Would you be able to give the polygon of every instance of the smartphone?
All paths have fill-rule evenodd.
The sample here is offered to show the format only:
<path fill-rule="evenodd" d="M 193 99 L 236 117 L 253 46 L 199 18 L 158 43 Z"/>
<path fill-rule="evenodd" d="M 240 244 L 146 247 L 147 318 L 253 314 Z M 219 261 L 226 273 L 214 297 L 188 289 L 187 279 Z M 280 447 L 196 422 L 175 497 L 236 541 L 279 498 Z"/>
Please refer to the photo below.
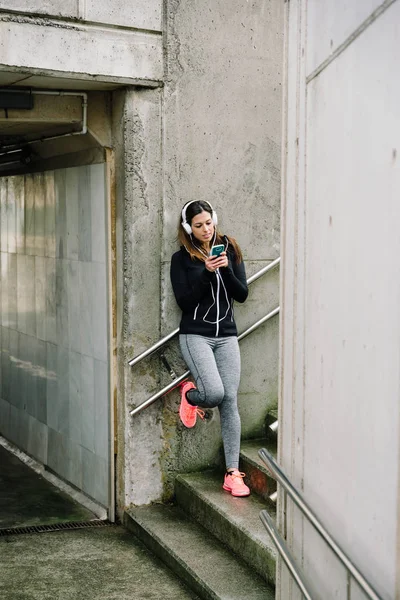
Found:
<path fill-rule="evenodd" d="M 224 245 L 222 244 L 218 245 L 216 245 L 212 246 L 210 253 L 210 256 L 218 257 L 225 249 Z"/>

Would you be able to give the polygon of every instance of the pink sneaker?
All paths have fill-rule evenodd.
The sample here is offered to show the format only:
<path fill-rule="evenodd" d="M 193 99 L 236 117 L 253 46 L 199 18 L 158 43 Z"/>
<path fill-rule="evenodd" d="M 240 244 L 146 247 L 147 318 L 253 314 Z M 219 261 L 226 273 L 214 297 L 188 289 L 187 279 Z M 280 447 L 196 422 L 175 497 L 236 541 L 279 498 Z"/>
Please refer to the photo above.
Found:
<path fill-rule="evenodd" d="M 236 470 L 230 473 L 226 473 L 224 479 L 223 489 L 231 493 L 232 496 L 241 497 L 250 495 L 250 490 L 248 486 L 244 483 L 243 478 L 246 474 Z"/>
<path fill-rule="evenodd" d="M 186 394 L 190 389 L 195 389 L 195 385 L 189 381 L 185 382 L 181 385 L 181 401 L 179 411 L 180 418 L 183 424 L 188 428 L 192 428 L 196 424 L 197 416 L 198 414 L 203 420 L 205 413 L 196 406 L 189 404 L 186 398 Z"/>

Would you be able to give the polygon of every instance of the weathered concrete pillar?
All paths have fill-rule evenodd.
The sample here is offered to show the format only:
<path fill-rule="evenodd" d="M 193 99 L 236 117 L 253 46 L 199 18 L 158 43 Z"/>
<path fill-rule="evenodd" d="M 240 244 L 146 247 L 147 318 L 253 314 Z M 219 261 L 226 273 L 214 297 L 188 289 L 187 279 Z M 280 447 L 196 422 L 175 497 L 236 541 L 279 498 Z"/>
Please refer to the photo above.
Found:
<path fill-rule="evenodd" d="M 400 210 L 399 125 L 398 31 L 400 2 L 364 3 L 347 3 L 345 11 L 326 0 L 315 2 L 296 0 L 287 3 L 287 78 L 285 156 L 282 213 L 282 253 L 281 384 L 279 458 L 283 468 L 337 542 L 377 589 L 380 598 L 400 598 L 399 539 L 399 492 L 400 294 Z M 349 581 L 345 569 L 290 500 L 279 512 L 280 522 L 296 560 L 303 567 L 314 596 L 321 598 L 366 598 L 353 579 Z M 285 568 L 280 567 L 277 598 L 285 600 L 303 597 Z"/>
<path fill-rule="evenodd" d="M 117 423 L 118 450 L 117 467 L 117 502 L 120 509 L 129 504 L 144 504 L 160 497 L 162 489 L 162 477 L 158 458 L 162 443 L 161 426 L 159 419 L 160 405 L 152 406 L 133 420 L 128 413 L 131 408 L 143 401 L 156 390 L 158 382 L 158 369 L 153 367 L 159 363 L 149 361 L 133 370 L 127 364 L 128 360 L 145 349 L 158 339 L 160 331 L 160 280 L 161 244 L 161 97 L 160 90 L 138 90 L 118 92 L 113 95 L 113 114 L 115 138 L 115 159 L 117 202 L 116 239 L 117 285 L 118 392 Z"/>

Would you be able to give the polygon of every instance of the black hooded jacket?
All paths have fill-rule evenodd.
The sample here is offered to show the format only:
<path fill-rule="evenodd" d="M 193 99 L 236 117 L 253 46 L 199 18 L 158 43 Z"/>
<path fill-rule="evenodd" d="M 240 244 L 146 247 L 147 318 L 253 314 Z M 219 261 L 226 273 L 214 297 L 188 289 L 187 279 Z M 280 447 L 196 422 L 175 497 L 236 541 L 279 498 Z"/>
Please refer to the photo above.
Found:
<path fill-rule="evenodd" d="M 172 285 L 176 300 L 182 311 L 182 318 L 180 324 L 180 334 L 196 334 L 208 337 L 214 337 L 237 336 L 237 328 L 234 320 L 233 301 L 242 303 L 247 299 L 248 291 L 244 262 L 237 264 L 234 250 L 226 239 L 226 246 L 229 266 L 221 268 L 216 272 L 209 272 L 206 268 L 204 262 L 196 258 L 192 260 L 187 250 L 183 247 L 172 256 L 170 273 Z"/>

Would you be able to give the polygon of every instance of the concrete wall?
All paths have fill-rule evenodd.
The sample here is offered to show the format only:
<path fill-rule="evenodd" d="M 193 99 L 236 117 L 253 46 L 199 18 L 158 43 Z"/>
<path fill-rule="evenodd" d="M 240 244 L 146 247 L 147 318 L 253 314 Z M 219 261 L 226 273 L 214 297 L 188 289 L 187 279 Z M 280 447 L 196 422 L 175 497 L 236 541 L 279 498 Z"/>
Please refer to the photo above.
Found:
<path fill-rule="evenodd" d="M 0 1 L 0 69 L 31 73 L 36 70 L 39 75 L 74 77 L 104 81 L 117 81 L 123 79 L 128 83 L 157 81 L 162 79 L 161 0 L 141 0 L 117 2 L 77 0 L 39 2 L 34 0 L 28 2 Z"/>
<path fill-rule="evenodd" d="M 161 404 L 154 405 L 134 420 L 129 415 L 129 410 L 157 391 L 159 384 L 159 365 L 157 357 L 132 370 L 127 364 L 129 359 L 143 351 L 160 337 L 160 290 L 162 177 L 161 164 L 161 91 L 143 90 L 139 91 L 117 92 L 113 94 L 113 117 L 116 176 L 116 194 L 117 338 L 118 365 L 117 394 L 118 401 L 117 458 L 117 503 L 120 510 L 131 503 L 142 504 L 162 497 L 162 475 L 159 462 L 162 444 L 162 436 L 160 418 Z"/>
<path fill-rule="evenodd" d="M 177 0 L 121 2 L 60 1 L 0 2 L 0 84 L 9 85 L 27 75 L 31 86 L 89 89 L 107 89 L 126 84 L 145 86 L 112 93 L 113 124 L 112 140 L 115 156 L 116 192 L 116 229 L 118 396 L 117 468 L 119 509 L 130 503 L 141 504 L 170 496 L 172 478 L 175 471 L 201 468 L 217 463 L 221 445 L 218 417 L 190 435 L 182 429 L 177 416 L 178 396 L 176 392 L 133 421 L 127 413 L 169 379 L 156 357 L 132 372 L 126 361 L 178 325 L 179 316 L 169 281 L 169 260 L 175 248 L 177 218 L 182 204 L 191 197 L 207 198 L 218 209 L 222 230 L 237 237 L 243 249 L 248 276 L 279 256 L 279 229 L 282 32 L 283 8 L 281 0 L 265 0 L 255 3 L 213 1 L 184 3 Z M 244 437 L 262 436 L 267 408 L 277 400 L 277 318 L 243 344 L 243 375 L 240 398 Z M 278 272 L 254 284 L 248 302 L 237 310 L 239 329 L 244 329 L 277 305 Z M 181 360 L 173 347 L 171 360 L 178 372 Z M 92 112 L 89 116 L 90 133 L 94 136 L 95 122 Z M 150 91 L 163 79 L 164 89 Z"/>
<path fill-rule="evenodd" d="M 177 412 L 179 397 L 176 391 L 132 419 L 127 412 L 171 380 L 156 356 L 131 370 L 126 362 L 179 324 L 179 316 L 169 280 L 169 260 L 176 248 L 176 227 L 181 206 L 190 197 L 206 198 L 218 209 L 222 230 L 236 236 L 243 248 L 248 276 L 279 256 L 280 148 L 281 66 L 282 62 L 282 7 L 280 2 L 263 2 L 255 7 L 233 2 L 227 7 L 222 1 L 207 4 L 166 2 L 164 9 L 166 73 L 164 91 L 118 92 L 113 96 L 117 187 L 117 296 L 123 299 L 118 315 L 119 374 L 118 379 L 118 505 L 141 504 L 171 496 L 174 472 L 205 468 L 218 463 L 221 449 L 219 418 L 216 410 L 213 419 L 189 432 L 181 426 Z M 243 376 L 240 399 L 244 436 L 262 436 L 268 406 L 277 401 L 277 318 L 243 345 Z M 255 284 L 246 305 L 237 309 L 239 329 L 244 329 L 277 305 L 278 272 Z M 165 353 L 178 374 L 186 368 L 174 343 Z"/>
<path fill-rule="evenodd" d="M 180 313 L 172 293 L 169 276 L 170 257 L 178 247 L 176 240 L 178 219 L 182 205 L 188 200 L 197 198 L 209 201 L 218 212 L 221 230 L 237 238 L 243 250 L 248 277 L 279 255 L 280 210 L 281 110 L 281 73 L 283 41 L 283 8 L 281 2 L 264 1 L 255 3 L 213 1 L 199 3 L 167 2 L 165 11 L 166 61 L 163 134 L 164 164 L 162 268 L 162 332 L 164 335 L 179 324 Z M 277 400 L 277 375 L 278 369 L 277 318 L 242 343 L 242 377 L 239 401 L 244 437 L 262 436 L 267 408 Z M 214 418 L 190 431 L 183 429 L 177 420 L 178 392 L 167 395 L 163 417 L 165 470 L 189 470 L 207 467 L 217 463 L 221 446 L 218 411 L 214 411 Z M 278 304 L 278 271 L 253 285 L 247 304 L 235 307 L 239 331 L 243 330 Z M 186 370 L 177 351 L 172 348 L 165 353 L 178 374 Z M 167 384 L 170 378 L 166 373 L 163 380 Z"/>
<path fill-rule="evenodd" d="M 399 411 L 400 321 L 399 317 L 400 279 L 399 197 L 400 186 L 399 135 L 398 24 L 400 20 L 400 3 L 378 2 L 351 3 L 309 2 L 298 0 L 287 4 L 287 34 L 286 155 L 284 168 L 282 254 L 284 258 L 282 267 L 280 463 L 333 536 L 379 591 L 382 598 L 400 598 L 399 561 Z M 348 598 L 345 570 L 289 502 L 286 523 L 282 510 L 279 517 L 297 561 L 302 564 L 316 598 Z M 278 598 L 284 600 L 301 597 L 282 565 L 279 572 Z M 354 582 L 351 586 L 351 598 L 365 598 Z"/>
<path fill-rule="evenodd" d="M 118 2 L 108 2 L 104 0 L 1 0 L 0 8 L 11 13 L 18 12 L 29 15 L 40 15 L 60 18 L 61 17 L 77 20 L 142 29 L 160 31 L 161 27 L 162 7 L 161 2 L 157 0 L 136 0 L 132 2 L 128 0 L 118 0 Z"/>

